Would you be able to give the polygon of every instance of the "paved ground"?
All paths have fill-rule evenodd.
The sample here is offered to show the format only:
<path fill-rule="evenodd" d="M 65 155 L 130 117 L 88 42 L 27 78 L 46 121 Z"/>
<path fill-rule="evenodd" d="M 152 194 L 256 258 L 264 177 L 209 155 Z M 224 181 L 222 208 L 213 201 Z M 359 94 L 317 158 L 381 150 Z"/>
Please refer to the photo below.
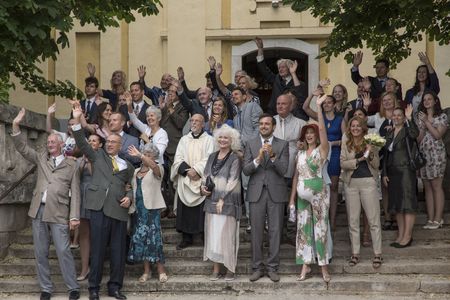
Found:
<path fill-rule="evenodd" d="M 404 299 L 411 300 L 434 299 L 449 299 L 449 296 L 434 294 L 424 294 L 416 295 L 400 294 L 396 295 L 388 294 L 374 294 L 356 295 L 334 294 L 298 294 L 294 291 L 287 290 L 282 292 L 260 294 L 248 293 L 242 293 L 238 295 L 226 294 L 221 295 L 215 294 L 127 294 L 128 300 L 168 300 L 172 299 L 193 300 L 227 300 L 231 299 L 242 300 L 273 300 L 277 298 L 281 300 L 334 300 L 358 300 L 362 299 L 387 300 L 400 300 Z M 28 300 L 33 299 L 38 299 L 39 294 L 9 294 L 9 295 L 0 293 L 0 299 Z M 60 294 L 51 298 L 55 300 L 66 300 L 68 296 Z M 88 299 L 88 295 L 83 293 L 81 299 Z M 100 299 L 115 299 L 105 295 Z"/>

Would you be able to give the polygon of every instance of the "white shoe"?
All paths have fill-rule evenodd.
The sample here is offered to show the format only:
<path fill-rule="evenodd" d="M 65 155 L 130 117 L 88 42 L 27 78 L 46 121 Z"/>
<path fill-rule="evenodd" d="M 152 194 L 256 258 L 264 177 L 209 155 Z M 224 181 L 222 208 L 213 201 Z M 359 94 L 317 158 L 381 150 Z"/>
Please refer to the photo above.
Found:
<path fill-rule="evenodd" d="M 426 229 L 430 229 L 430 225 L 431 227 L 433 225 L 433 221 L 429 220 L 428 220 L 426 224 L 421 228 Z"/>

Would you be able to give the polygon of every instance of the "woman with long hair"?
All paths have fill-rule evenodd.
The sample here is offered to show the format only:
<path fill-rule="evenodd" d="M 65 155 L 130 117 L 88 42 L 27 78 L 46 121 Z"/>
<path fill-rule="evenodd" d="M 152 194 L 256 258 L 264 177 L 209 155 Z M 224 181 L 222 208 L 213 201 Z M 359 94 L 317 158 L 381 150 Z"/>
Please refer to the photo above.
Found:
<path fill-rule="evenodd" d="M 318 125 L 314 124 L 310 124 L 303 126 L 300 137 L 300 141 L 303 145 L 303 149 L 298 152 L 296 160 L 296 168 L 293 180 L 289 206 L 297 205 L 297 229 L 296 252 L 296 263 L 302 265 L 302 269 L 300 274 L 296 279 L 303 282 L 311 271 L 310 264 L 317 262 L 321 267 L 323 280 L 328 283 L 331 279 L 328 269 L 328 265 L 332 255 L 331 251 L 332 243 L 331 236 L 329 230 L 329 222 L 328 213 L 330 205 L 330 194 L 328 185 L 324 181 L 322 170 L 328 156 L 329 148 L 326 128 L 322 111 L 322 104 L 331 96 L 323 95 L 317 100 L 318 108 L 317 116 L 318 118 Z"/>
<path fill-rule="evenodd" d="M 415 82 L 413 87 L 406 92 L 405 101 L 408 104 L 413 104 L 414 114 L 418 113 L 418 107 L 421 102 L 423 94 L 426 90 L 432 90 L 435 94 L 439 94 L 440 90 L 439 80 L 435 71 L 426 53 L 419 52 L 419 59 L 423 64 L 418 66 L 416 70 Z"/>
<path fill-rule="evenodd" d="M 233 125 L 233 120 L 229 119 L 228 116 L 227 108 L 227 104 L 224 98 L 220 96 L 219 96 L 213 101 L 212 108 L 212 112 L 208 122 L 205 125 L 205 130 L 208 134 L 213 135 L 214 130 L 219 128 L 223 125 L 226 124 L 231 127 L 235 127 Z"/>
<path fill-rule="evenodd" d="M 345 112 L 347 105 L 348 98 L 348 94 L 347 90 L 345 86 L 341 84 L 338 84 L 333 87 L 332 94 L 332 95 L 336 100 L 335 111 L 337 115 L 343 116 Z"/>
<path fill-rule="evenodd" d="M 343 175 L 344 189 L 346 197 L 346 205 L 352 252 L 349 264 L 354 267 L 359 261 L 360 257 L 360 223 L 361 205 L 363 208 L 369 224 L 373 245 L 374 256 L 372 264 L 375 269 L 380 267 L 382 263 L 381 252 L 382 254 L 380 215 L 380 208 L 377 195 L 377 181 L 379 174 L 379 161 L 378 150 L 365 142 L 364 137 L 367 134 L 368 130 L 365 120 L 356 116 L 351 119 L 346 133 L 347 141 L 343 143 L 340 158 Z"/>
<path fill-rule="evenodd" d="M 424 228 L 427 229 L 436 229 L 442 227 L 443 221 L 444 202 L 445 198 L 442 183 L 446 168 L 446 152 L 445 145 L 442 139 L 448 127 L 448 122 L 447 115 L 442 111 L 440 101 L 436 94 L 432 91 L 427 90 L 423 93 L 421 102 L 418 108 L 418 126 L 420 130 L 418 140 L 420 149 L 426 159 L 426 165 L 420 171 L 420 175 L 422 179 L 425 191 L 425 197 L 427 208 L 428 221 Z"/>

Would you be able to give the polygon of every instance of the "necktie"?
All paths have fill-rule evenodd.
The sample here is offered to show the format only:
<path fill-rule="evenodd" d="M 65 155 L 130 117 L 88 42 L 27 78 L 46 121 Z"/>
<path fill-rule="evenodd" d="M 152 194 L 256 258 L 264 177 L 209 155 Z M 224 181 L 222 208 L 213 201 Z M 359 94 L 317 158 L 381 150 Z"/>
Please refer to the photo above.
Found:
<path fill-rule="evenodd" d="M 136 104 L 134 110 L 135 115 L 137 116 L 139 113 L 139 106 L 140 105 Z"/>
<path fill-rule="evenodd" d="M 281 129 L 281 135 L 283 140 L 285 140 L 285 120 L 281 118 L 280 117 Z"/>
<path fill-rule="evenodd" d="M 86 115 L 89 115 L 90 114 L 91 106 L 91 101 L 87 101 L 88 103 L 87 104 L 86 111 Z"/>
<path fill-rule="evenodd" d="M 267 162 L 269 158 L 268 153 L 266 152 L 264 152 L 264 158 L 265 162 Z M 269 140 L 267 139 L 265 139 L 264 142 L 264 144 L 269 144 Z"/>
<path fill-rule="evenodd" d="M 56 158 L 53 158 L 53 165 L 56 169 Z"/>
<path fill-rule="evenodd" d="M 112 162 L 113 168 L 113 172 L 115 173 L 119 172 L 119 167 L 116 160 L 114 156 L 110 156 Z"/>

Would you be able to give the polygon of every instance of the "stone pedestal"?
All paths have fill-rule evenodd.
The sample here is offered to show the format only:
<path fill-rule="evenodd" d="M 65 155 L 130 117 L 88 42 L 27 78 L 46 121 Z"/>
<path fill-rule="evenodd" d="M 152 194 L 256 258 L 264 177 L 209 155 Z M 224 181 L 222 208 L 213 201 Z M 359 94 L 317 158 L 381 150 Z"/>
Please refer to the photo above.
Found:
<path fill-rule="evenodd" d="M 4 257 L 7 253 L 7 249 L 14 240 L 16 233 L 26 227 L 29 223 L 29 219 L 27 213 L 32 194 L 36 181 L 36 173 L 30 175 L 19 185 L 4 198 L 0 200 L 0 258 Z M 0 105 L 0 196 L 33 167 L 33 164 L 25 160 L 15 149 L 10 136 L 11 126 L 12 121 L 19 111 L 18 107 L 2 104 Z M 39 151 L 45 149 L 47 134 L 45 130 L 45 115 L 27 111 L 25 119 L 20 129 L 27 134 L 29 144 Z"/>

